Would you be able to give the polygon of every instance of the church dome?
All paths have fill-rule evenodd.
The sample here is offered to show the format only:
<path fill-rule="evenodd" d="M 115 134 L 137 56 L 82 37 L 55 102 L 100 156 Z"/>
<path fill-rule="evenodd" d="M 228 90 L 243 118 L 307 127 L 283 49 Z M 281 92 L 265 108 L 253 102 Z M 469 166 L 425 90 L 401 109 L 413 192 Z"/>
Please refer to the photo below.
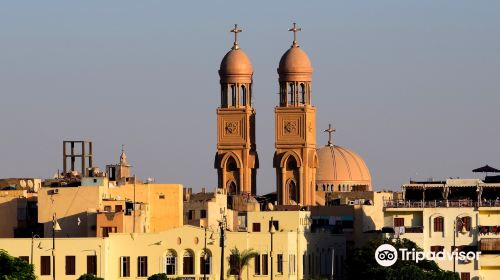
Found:
<path fill-rule="evenodd" d="M 233 48 L 223 58 L 221 63 L 219 72 L 220 78 L 226 82 L 250 82 L 253 73 L 253 69 L 252 64 L 249 58 L 244 51 L 239 48 Z"/>
<path fill-rule="evenodd" d="M 298 45 L 294 44 L 291 48 L 284 53 L 280 60 L 279 64 L 278 73 L 280 77 L 280 81 L 311 81 L 313 69 L 311 63 L 307 54 Z"/>
<path fill-rule="evenodd" d="M 319 166 L 316 173 L 316 187 L 321 191 L 345 191 L 360 190 L 367 191 L 372 190 L 372 185 L 370 172 L 364 160 L 358 154 L 347 148 L 330 144 L 317 150 Z"/>

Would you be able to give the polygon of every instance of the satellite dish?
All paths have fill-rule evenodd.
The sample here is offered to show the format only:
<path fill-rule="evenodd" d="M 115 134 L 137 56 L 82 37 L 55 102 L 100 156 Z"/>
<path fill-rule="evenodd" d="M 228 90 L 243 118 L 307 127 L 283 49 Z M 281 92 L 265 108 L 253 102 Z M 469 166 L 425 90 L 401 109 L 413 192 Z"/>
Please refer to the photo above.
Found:
<path fill-rule="evenodd" d="M 272 203 L 268 203 L 267 206 L 268 210 L 273 211 L 274 209 L 274 205 Z"/>
<path fill-rule="evenodd" d="M 34 184 L 32 180 L 27 180 L 27 185 L 29 188 L 33 188 L 34 186 Z"/>
<path fill-rule="evenodd" d="M 20 180 L 19 183 L 21 187 L 22 188 L 26 188 L 26 181 L 24 180 Z"/>

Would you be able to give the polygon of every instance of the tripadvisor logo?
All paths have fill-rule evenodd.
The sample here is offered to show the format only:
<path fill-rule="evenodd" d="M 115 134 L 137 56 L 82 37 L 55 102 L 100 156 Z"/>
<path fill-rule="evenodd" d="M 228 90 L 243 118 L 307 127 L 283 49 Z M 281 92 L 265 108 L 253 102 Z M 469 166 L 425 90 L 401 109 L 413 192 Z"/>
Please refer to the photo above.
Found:
<path fill-rule="evenodd" d="M 406 248 L 399 248 L 401 260 L 406 261 L 415 261 L 417 264 L 419 261 L 428 260 L 434 261 L 437 260 L 441 261 L 446 260 L 454 261 L 452 260 L 469 261 L 478 260 L 482 252 L 463 252 L 465 251 L 458 252 L 458 248 L 451 252 L 444 251 L 436 252 L 430 252 L 416 251 L 415 248 L 409 250 Z M 375 254 L 375 259 L 379 265 L 386 267 L 391 266 L 397 261 L 398 257 L 398 250 L 393 246 L 389 244 L 382 244 L 376 249 Z"/>

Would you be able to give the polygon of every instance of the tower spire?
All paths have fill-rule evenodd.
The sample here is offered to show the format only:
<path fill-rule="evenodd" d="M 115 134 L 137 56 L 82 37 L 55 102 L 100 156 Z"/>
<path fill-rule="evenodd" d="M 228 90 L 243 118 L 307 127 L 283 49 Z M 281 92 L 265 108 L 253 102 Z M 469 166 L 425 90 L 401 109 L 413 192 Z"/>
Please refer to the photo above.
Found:
<path fill-rule="evenodd" d="M 296 23 L 294 21 L 293 26 L 293 27 L 287 30 L 293 32 L 294 39 L 292 45 L 292 47 L 299 47 L 297 40 L 297 32 L 301 31 L 301 28 L 297 27 Z"/>
<path fill-rule="evenodd" d="M 328 129 L 325 129 L 324 132 L 327 132 L 329 135 L 329 139 L 327 145 L 328 146 L 333 146 L 332 134 L 337 130 L 331 126 L 333 125 L 329 124 Z"/>
<path fill-rule="evenodd" d="M 229 31 L 234 33 L 234 41 L 232 49 L 235 50 L 239 49 L 239 46 L 237 41 L 237 37 L 238 33 L 242 32 L 243 30 L 239 28 L 237 24 L 235 24 L 233 29 L 232 29 Z"/>

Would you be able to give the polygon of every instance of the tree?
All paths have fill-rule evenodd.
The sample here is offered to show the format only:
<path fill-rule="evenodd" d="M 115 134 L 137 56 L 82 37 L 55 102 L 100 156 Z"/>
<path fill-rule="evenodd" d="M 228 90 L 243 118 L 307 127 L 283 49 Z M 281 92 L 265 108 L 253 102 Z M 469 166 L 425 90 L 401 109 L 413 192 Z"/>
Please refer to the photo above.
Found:
<path fill-rule="evenodd" d="M 15 280 L 19 279 L 32 280 L 36 280 L 36 275 L 35 277 L 33 265 L 30 264 L 25 261 L 15 257 L 10 256 L 5 250 L 0 249 L 0 280 Z"/>
<path fill-rule="evenodd" d="M 80 276 L 77 280 L 103 280 L 105 279 L 96 276 L 92 274 L 84 274 Z"/>
<path fill-rule="evenodd" d="M 163 273 L 157 273 L 159 274 L 150 275 L 152 276 L 148 277 L 148 280 L 168 280 L 167 274 Z"/>
<path fill-rule="evenodd" d="M 398 259 L 395 264 L 389 267 L 381 267 L 376 261 L 374 256 L 377 248 L 383 244 L 392 244 L 399 252 L 399 248 L 405 248 L 409 250 L 422 251 L 415 243 L 407 239 L 399 239 L 395 242 L 390 239 L 375 239 L 370 241 L 363 247 L 354 249 L 349 251 L 346 260 L 346 268 L 350 279 L 394 280 L 460 280 L 458 273 L 441 270 L 435 261 L 424 260 L 417 263 L 413 261 L 403 261 Z"/>
<path fill-rule="evenodd" d="M 228 275 L 237 275 L 237 279 L 240 280 L 242 279 L 242 275 L 243 271 L 250 261 L 252 259 L 259 255 L 255 250 L 251 249 L 245 249 L 244 251 L 240 252 L 238 248 L 234 247 L 236 248 L 231 249 L 231 254 L 229 258 L 230 266 L 230 267 L 228 271 Z"/>

